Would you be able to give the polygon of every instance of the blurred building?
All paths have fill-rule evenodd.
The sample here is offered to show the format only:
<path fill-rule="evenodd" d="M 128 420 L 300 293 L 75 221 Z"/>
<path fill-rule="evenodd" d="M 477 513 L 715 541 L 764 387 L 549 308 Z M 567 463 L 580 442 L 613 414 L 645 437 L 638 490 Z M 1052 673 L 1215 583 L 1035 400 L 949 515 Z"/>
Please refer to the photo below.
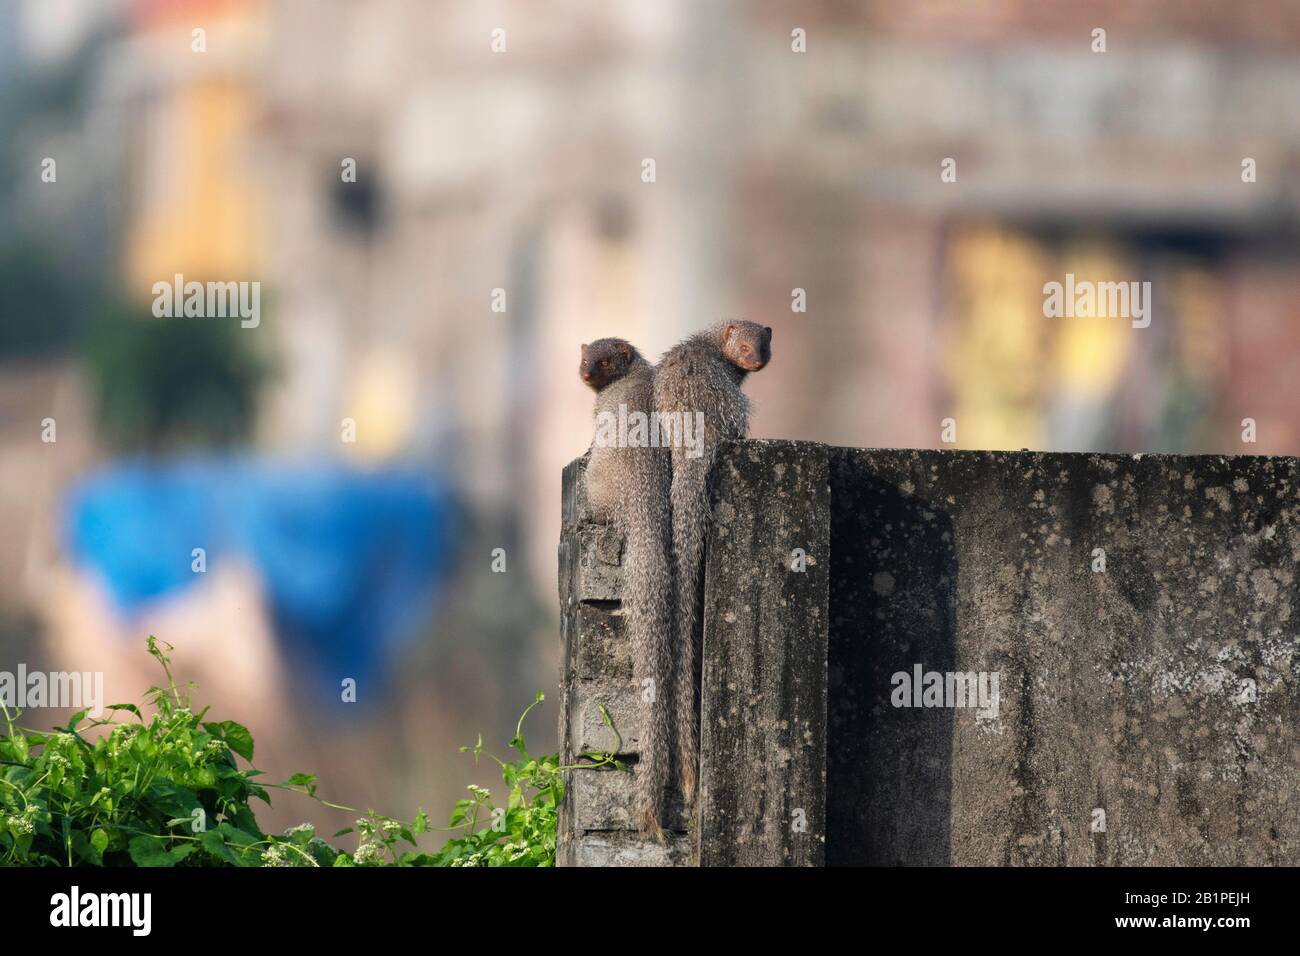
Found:
<path fill-rule="evenodd" d="M 1300 454 L 1297 202 L 1300 190 L 1300 7 L 1284 0 L 1229 5 L 1181 0 L 1079 4 L 1064 0 L 793 2 L 590 0 L 126 0 L 111 4 L 27 0 L 0 8 L 0 83 L 24 95 L 0 101 L 5 160 L 30 180 L 44 155 L 60 155 L 59 189 L 0 194 L 0 218 L 16 236 L 50 235 L 66 260 L 101 266 L 124 295 L 147 303 L 152 283 L 174 275 L 263 282 L 266 317 L 251 339 L 277 357 L 281 373 L 258 413 L 255 451 L 269 459 L 341 458 L 360 470 L 409 465 L 450 482 L 464 509 L 456 571 L 445 606 L 398 668 L 389 725 L 313 751 L 310 730 L 277 731 L 278 760 L 330 776 L 329 759 L 353 760 L 361 799 L 407 803 L 455 792 L 462 771 L 442 753 L 479 729 L 511 731 L 510 714 L 555 679 L 554 585 L 561 466 L 589 445 L 591 398 L 575 376 L 579 343 L 624 335 L 653 357 L 696 328 L 733 315 L 774 326 L 774 362 L 745 386 L 757 403 L 752 433 L 864 446 L 937 446 L 951 417 L 958 447 Z M 16 533 L 0 544 L 2 601 L 71 634 L 97 633 L 95 607 L 64 601 L 56 522 L 63 489 L 109 454 L 94 434 L 93 398 L 71 348 L 0 358 L 0 515 Z M 155 618 L 171 634 L 216 618 L 245 622 L 228 690 L 284 683 L 254 579 L 238 573 Z M 1045 317 L 1043 285 L 1065 278 L 1152 283 L 1152 323 Z M 34 78 L 56 75 L 77 98 L 33 100 Z M 59 410 L 58 448 L 36 444 L 45 409 Z M 507 550 L 508 573 L 490 572 L 496 547 Z M 1257 422 L 1257 443 L 1240 440 L 1245 418 Z"/>
<path fill-rule="evenodd" d="M 1293 343 L 1297 119 L 1291 107 L 1300 77 L 1295 9 L 1286 3 L 1256 4 L 1249 15 L 1215 5 L 1020 3 L 816 3 L 304 4 L 276 4 L 269 128 L 277 144 L 284 301 L 314 358 L 284 395 L 281 416 L 330 440 L 339 403 L 375 378 L 402 394 L 378 405 L 423 408 L 409 440 L 454 453 L 458 475 L 488 512 L 522 522 L 538 589 L 549 592 L 559 467 L 588 442 L 587 397 L 572 376 L 576 344 L 604 334 L 626 335 L 654 356 L 687 331 L 731 314 L 774 325 L 777 361 L 753 382 L 756 432 L 862 445 L 937 445 L 942 419 L 955 418 L 959 446 L 1174 451 L 1295 451 L 1293 400 L 1282 388 L 1294 348 L 1257 350 L 1252 341 Z M 1152 282 L 1156 322 L 1141 332 L 1107 319 L 1045 320 L 1042 285 L 1066 275 Z M 1239 442 L 1244 417 L 1258 421 L 1258 446 Z M 358 184 L 340 185 L 340 162 L 356 159 Z M 493 289 L 505 290 L 507 312 L 492 312 Z M 1256 161 L 1257 182 L 1242 182 L 1244 159 Z M 794 289 L 805 290 L 807 312 L 791 311 Z M 944 159 L 955 160 L 956 182 L 940 180 Z M 655 182 L 641 180 L 644 159 L 655 160 Z"/>

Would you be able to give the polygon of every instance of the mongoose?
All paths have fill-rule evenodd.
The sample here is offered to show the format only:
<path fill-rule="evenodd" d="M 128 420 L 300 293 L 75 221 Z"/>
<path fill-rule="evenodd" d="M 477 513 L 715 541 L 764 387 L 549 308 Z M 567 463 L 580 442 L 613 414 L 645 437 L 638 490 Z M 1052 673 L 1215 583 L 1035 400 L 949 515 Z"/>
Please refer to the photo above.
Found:
<path fill-rule="evenodd" d="M 696 698 L 701 634 L 703 551 L 710 513 L 708 480 L 721 440 L 742 438 L 747 434 L 749 401 L 740 388 L 748 373 L 761 370 L 770 360 L 771 328 L 747 321 L 728 321 L 693 335 L 665 353 L 654 372 L 654 407 L 662 416 L 682 412 L 684 419 L 702 411 L 704 429 L 702 453 L 688 454 L 689 449 L 679 442 L 672 447 L 671 504 L 676 599 L 674 616 L 676 666 L 674 696 L 679 785 L 688 804 L 694 801 L 698 774 L 698 707 Z"/>
<path fill-rule="evenodd" d="M 624 607 L 632 650 L 634 674 L 641 700 L 642 738 L 637 774 L 637 825 L 643 833 L 663 843 L 662 821 L 671 766 L 669 747 L 673 723 L 671 658 L 673 585 L 669 561 L 670 533 L 669 496 L 670 462 L 666 448 L 650 447 L 648 422 L 653 408 L 653 368 L 628 341 L 607 337 L 582 346 L 580 378 L 596 392 L 594 418 L 596 430 L 586 470 L 587 497 L 595 518 L 614 525 L 624 536 Z M 639 412 L 646 416 L 645 430 L 638 435 L 635 426 L 628 428 L 626 445 L 617 434 L 620 425 Z"/>

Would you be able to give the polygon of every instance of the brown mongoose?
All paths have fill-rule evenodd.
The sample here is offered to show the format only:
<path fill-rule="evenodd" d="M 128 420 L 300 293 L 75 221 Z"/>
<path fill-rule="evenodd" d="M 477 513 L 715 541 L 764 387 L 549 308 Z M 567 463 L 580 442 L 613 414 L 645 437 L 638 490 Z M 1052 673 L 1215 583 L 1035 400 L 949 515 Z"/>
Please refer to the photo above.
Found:
<path fill-rule="evenodd" d="M 679 784 L 688 804 L 694 801 L 698 774 L 698 712 L 697 695 L 701 631 L 703 553 L 710 512 L 708 481 L 720 441 L 746 437 L 750 402 L 740 389 L 747 374 L 761 369 L 770 361 L 771 328 L 747 321 L 728 321 L 685 339 L 662 357 L 654 372 L 654 407 L 662 417 L 681 413 L 682 420 L 698 420 L 696 413 L 702 413 L 703 445 L 674 443 L 671 455 L 671 504 L 675 586 L 674 641 L 675 674 L 674 697 Z"/>
<path fill-rule="evenodd" d="M 634 674 L 641 700 L 642 738 L 637 772 L 637 826 L 645 834 L 663 843 L 664 806 L 671 767 L 669 746 L 673 723 L 671 658 L 673 587 L 669 558 L 671 524 L 669 510 L 670 462 L 667 449 L 649 444 L 649 421 L 653 408 L 653 368 L 629 342 L 607 337 L 582 346 L 580 378 L 596 392 L 594 407 L 595 433 L 586 471 L 587 495 L 594 517 L 613 525 L 625 536 L 623 606 L 632 650 Z"/>

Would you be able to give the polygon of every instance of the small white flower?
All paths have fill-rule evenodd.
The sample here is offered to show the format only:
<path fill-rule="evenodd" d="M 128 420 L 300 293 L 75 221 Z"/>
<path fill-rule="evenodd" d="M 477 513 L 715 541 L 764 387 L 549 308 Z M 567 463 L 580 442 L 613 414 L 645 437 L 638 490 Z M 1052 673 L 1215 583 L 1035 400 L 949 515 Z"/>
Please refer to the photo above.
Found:
<path fill-rule="evenodd" d="M 281 844 L 274 844 L 265 851 L 263 858 L 263 865 L 267 867 L 299 867 L 320 866 L 316 861 L 307 857 L 291 848 Z"/>
<path fill-rule="evenodd" d="M 354 855 L 354 862 L 358 865 L 367 865 L 376 864 L 382 862 L 384 853 L 383 848 L 380 844 L 369 842 L 361 844 Z"/>

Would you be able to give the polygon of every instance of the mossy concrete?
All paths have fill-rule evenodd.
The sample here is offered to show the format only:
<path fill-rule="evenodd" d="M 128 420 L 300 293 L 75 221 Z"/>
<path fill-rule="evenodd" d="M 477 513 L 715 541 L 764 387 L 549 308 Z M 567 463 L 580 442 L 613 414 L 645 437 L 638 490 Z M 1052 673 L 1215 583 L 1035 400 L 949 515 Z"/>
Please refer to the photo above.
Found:
<path fill-rule="evenodd" d="M 561 862 L 960 865 L 1300 864 L 1300 651 L 1296 579 L 1300 548 L 1300 467 L 1295 459 L 842 449 L 802 442 L 745 441 L 722 448 L 713 483 L 715 522 L 706 559 L 702 798 L 668 851 L 641 843 L 627 828 L 630 780 L 576 772 L 561 820 Z M 583 515 L 580 461 L 566 469 L 561 581 L 565 644 L 561 737 L 569 750 L 600 741 L 591 701 L 627 712 L 625 752 L 635 768 L 636 719 L 622 696 L 632 687 L 617 602 L 620 549 Z M 896 707 L 899 678 L 920 671 L 998 677 L 996 712 L 961 706 Z"/>
<path fill-rule="evenodd" d="M 1300 476 L 1295 459 L 831 449 L 832 523 L 828 863 L 1035 865 L 1247 865 L 1300 863 L 1300 666 L 1295 577 L 1300 551 Z M 982 719 L 971 709 L 893 707 L 891 676 L 921 663 L 926 670 L 999 673 L 1000 698 L 997 718 Z"/>

